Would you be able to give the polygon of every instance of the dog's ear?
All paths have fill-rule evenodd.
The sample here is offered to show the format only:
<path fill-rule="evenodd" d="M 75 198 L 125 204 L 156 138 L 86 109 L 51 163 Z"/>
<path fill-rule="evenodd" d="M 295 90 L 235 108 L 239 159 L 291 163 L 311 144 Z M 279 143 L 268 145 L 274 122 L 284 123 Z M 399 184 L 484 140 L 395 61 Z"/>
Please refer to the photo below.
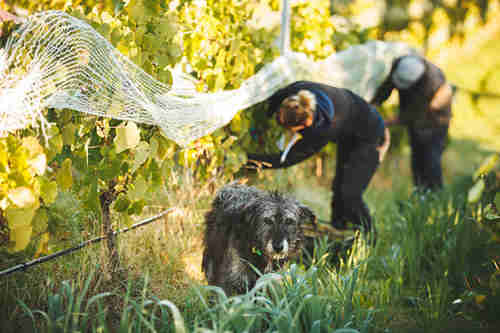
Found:
<path fill-rule="evenodd" d="M 309 222 L 313 224 L 316 224 L 316 220 L 317 220 L 316 216 L 312 210 L 307 206 L 303 205 L 301 205 L 299 206 L 300 212 L 300 216 L 302 220 L 306 223 Z"/>

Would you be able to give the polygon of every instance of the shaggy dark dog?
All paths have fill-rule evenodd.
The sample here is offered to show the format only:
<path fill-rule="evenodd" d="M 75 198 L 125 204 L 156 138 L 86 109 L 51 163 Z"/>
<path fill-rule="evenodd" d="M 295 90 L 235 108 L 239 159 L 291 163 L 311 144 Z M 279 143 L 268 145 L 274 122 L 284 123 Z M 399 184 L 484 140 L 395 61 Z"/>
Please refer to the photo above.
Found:
<path fill-rule="evenodd" d="M 232 183 L 220 189 L 212 203 L 212 209 L 205 215 L 206 229 L 204 239 L 204 249 L 202 267 L 209 284 L 221 287 L 227 294 L 242 293 L 254 286 L 256 281 L 259 277 L 255 269 L 262 273 L 269 273 L 291 258 L 295 257 L 301 253 L 304 240 L 304 235 L 301 225 L 309 221 L 314 222 L 316 218 L 311 210 L 294 199 L 288 198 L 276 192 L 266 192 L 253 187 Z"/>

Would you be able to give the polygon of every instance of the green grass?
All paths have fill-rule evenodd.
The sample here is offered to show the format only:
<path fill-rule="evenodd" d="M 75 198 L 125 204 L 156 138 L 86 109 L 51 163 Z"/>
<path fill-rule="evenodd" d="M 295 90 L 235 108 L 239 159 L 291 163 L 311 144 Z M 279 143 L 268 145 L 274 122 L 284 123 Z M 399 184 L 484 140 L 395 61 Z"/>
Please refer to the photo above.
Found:
<path fill-rule="evenodd" d="M 0 300 L 3 331 L 32 331 L 32 318 L 36 328 L 43 332 L 89 331 L 94 332 L 141 331 L 178 332 L 200 330 L 208 332 L 240 331 L 257 332 L 380 332 L 436 332 L 459 327 L 464 332 L 481 332 L 480 327 L 499 327 L 495 312 L 500 302 L 498 292 L 488 281 L 500 275 L 492 260 L 498 248 L 478 221 L 477 209 L 466 203 L 466 193 L 472 182 L 470 175 L 487 152 L 472 149 L 456 154 L 457 149 L 464 149 L 463 142 L 452 142 L 445 155 L 448 164 L 445 191 L 423 197 L 412 193 L 407 155 L 390 156 L 376 176 L 366 195 L 379 231 L 379 241 L 376 248 L 369 248 L 360 237 L 350 252 L 336 260 L 323 241 L 317 249 L 313 266 L 307 268 L 300 261 L 291 265 L 279 275 L 266 275 L 260 285 L 247 294 L 229 298 L 218 290 L 207 286 L 199 270 L 203 214 L 208 207 L 213 191 L 226 182 L 224 178 L 200 190 L 188 177 L 182 177 L 186 191 L 170 193 L 165 206 L 175 205 L 181 208 L 177 213 L 156 224 L 120 237 L 122 280 L 113 279 L 113 272 L 106 271 L 107 257 L 100 245 L 0 280 L 3 291 Z M 276 172 L 268 171 L 250 178 L 252 184 L 265 188 L 278 188 L 282 191 L 294 193 L 315 204 L 324 219 L 329 216 L 330 184 L 333 166 L 326 162 L 321 179 L 307 174 L 316 165 L 314 159 L 303 166 Z M 307 175 L 310 180 L 311 187 L 303 185 Z M 457 164 L 466 155 L 468 163 Z"/>

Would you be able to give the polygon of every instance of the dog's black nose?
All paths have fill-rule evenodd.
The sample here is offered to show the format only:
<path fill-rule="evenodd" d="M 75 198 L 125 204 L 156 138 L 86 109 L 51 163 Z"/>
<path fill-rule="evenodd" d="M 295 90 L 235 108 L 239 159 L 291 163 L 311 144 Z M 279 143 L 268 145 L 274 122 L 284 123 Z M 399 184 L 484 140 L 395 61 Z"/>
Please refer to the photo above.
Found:
<path fill-rule="evenodd" d="M 278 253 L 282 251 L 284 247 L 283 245 L 283 241 L 279 241 L 279 242 L 274 241 L 273 243 L 273 247 L 274 251 Z"/>

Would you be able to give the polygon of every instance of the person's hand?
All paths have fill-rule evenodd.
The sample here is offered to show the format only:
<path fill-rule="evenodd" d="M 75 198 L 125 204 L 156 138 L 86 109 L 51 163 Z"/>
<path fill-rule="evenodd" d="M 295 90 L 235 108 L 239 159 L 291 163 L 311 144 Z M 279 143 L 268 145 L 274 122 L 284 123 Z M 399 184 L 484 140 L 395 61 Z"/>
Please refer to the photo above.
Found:
<path fill-rule="evenodd" d="M 437 90 L 432 99 L 430 103 L 430 110 L 433 111 L 439 110 L 446 106 L 450 104 L 453 96 L 453 91 L 451 86 L 447 83 L 445 83 Z"/>
<path fill-rule="evenodd" d="M 260 170 L 264 168 L 262 167 L 270 167 L 273 165 L 267 162 L 261 161 L 260 161 L 252 159 L 248 159 L 246 164 L 241 167 L 243 168 L 253 170 Z"/>

